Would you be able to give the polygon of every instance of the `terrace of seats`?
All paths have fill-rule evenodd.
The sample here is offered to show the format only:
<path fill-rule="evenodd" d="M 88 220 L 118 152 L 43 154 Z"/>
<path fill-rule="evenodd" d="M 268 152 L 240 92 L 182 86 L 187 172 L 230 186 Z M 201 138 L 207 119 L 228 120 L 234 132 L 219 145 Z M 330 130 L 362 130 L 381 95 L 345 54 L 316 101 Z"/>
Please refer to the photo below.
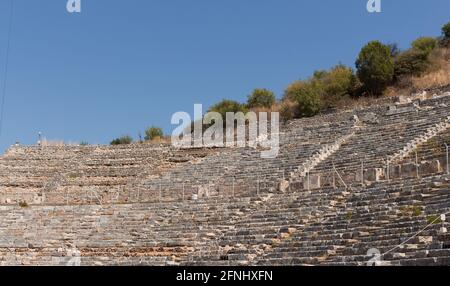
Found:
<path fill-rule="evenodd" d="M 213 149 L 195 150 L 175 150 L 167 145 L 153 146 L 144 144 L 137 145 L 113 147 L 105 146 L 52 146 L 12 147 L 5 155 L 0 158 L 0 202 L 7 204 L 16 204 L 21 200 L 30 204 L 43 202 L 44 199 L 48 204 L 64 202 L 61 196 L 68 196 L 79 200 L 82 194 L 95 192 L 96 196 L 111 196 L 116 191 L 123 193 L 133 186 L 142 176 L 157 177 L 178 164 L 184 164 L 188 162 L 194 162 L 214 153 Z"/>
<path fill-rule="evenodd" d="M 449 105 L 450 97 L 444 96 L 428 100 L 413 102 L 408 104 L 395 106 L 385 107 L 377 113 L 373 111 L 359 113 L 359 118 L 363 121 L 364 127 L 359 129 L 353 138 L 342 145 L 339 150 L 318 164 L 311 172 L 311 174 L 322 174 L 333 173 L 335 168 L 348 184 L 357 183 L 361 182 L 361 167 L 365 170 L 378 168 L 386 170 L 387 162 L 390 158 L 394 156 L 405 147 L 411 145 L 417 138 L 426 136 L 431 129 L 435 129 L 436 125 L 440 125 L 440 132 L 447 132 L 450 127 L 450 109 Z M 432 134 L 429 140 L 441 134 Z M 391 165 L 396 162 L 390 162 Z"/>
<path fill-rule="evenodd" d="M 243 198 L 221 198 L 180 202 L 118 204 L 104 205 L 34 206 L 23 208 L 12 206 L 0 206 L 0 242 L 1 264 L 54 264 L 65 260 L 63 250 L 75 246 L 81 253 L 82 264 L 90 265 L 130 264 L 135 265 L 292 265 L 319 264 L 356 265 L 368 263 L 367 250 L 377 248 L 383 253 L 399 246 L 383 256 L 383 260 L 392 265 L 405 264 L 448 264 L 450 257 L 448 249 L 448 237 L 439 233 L 441 224 L 433 219 L 443 213 L 448 213 L 450 208 L 449 192 L 450 176 L 438 176 L 423 180 L 415 179 L 404 181 L 380 183 L 368 189 L 362 188 L 349 192 L 344 189 L 326 189 L 310 192 L 296 190 L 283 194 L 272 194 Z M 429 224 L 430 226 L 413 239 L 401 244 Z"/>
<path fill-rule="evenodd" d="M 397 153 L 416 138 L 423 136 L 432 127 L 449 119 L 448 95 L 417 102 L 397 105 L 395 109 L 384 106 L 335 113 L 308 119 L 295 120 L 282 127 L 280 135 L 280 155 L 274 159 L 261 159 L 258 150 L 247 148 L 201 149 L 179 150 L 169 146 L 134 145 L 115 147 L 98 146 L 30 147 L 12 147 L 0 160 L 0 265 L 65 265 L 70 258 L 67 253 L 73 248 L 80 252 L 82 265 L 366 265 L 370 258 L 368 251 L 375 248 L 382 254 L 381 262 L 388 265 L 450 265 L 449 236 L 440 228 L 449 226 L 446 221 L 440 222 L 439 216 L 450 212 L 450 176 L 443 170 L 421 176 L 382 178 L 367 185 L 352 184 L 344 170 L 358 171 L 362 158 L 368 168 L 383 168 L 386 157 Z M 288 188 L 280 188 L 280 182 L 296 174 L 306 161 L 309 173 L 329 172 L 330 161 L 350 184 L 307 189 L 301 184 L 290 184 Z M 421 161 L 439 160 L 444 164 L 442 147 L 437 152 L 435 147 L 447 141 L 449 131 L 444 129 L 418 146 Z M 398 159 L 395 164 L 408 163 L 409 154 Z M 334 149 L 328 148 L 344 137 L 348 138 Z M 315 157 L 325 149 L 329 152 Z"/>

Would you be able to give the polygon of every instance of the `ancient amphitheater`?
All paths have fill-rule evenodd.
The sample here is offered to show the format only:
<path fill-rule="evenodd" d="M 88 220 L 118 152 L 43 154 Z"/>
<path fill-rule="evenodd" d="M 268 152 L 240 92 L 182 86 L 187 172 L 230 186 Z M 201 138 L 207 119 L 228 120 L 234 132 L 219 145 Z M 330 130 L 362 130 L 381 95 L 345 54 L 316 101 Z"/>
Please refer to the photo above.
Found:
<path fill-rule="evenodd" d="M 449 89 L 395 103 L 337 112 L 312 118 L 291 121 L 281 128 L 281 151 L 276 159 L 261 159 L 258 151 L 250 148 L 202 149 L 178 150 L 166 145 L 92 146 L 12 146 L 0 159 L 0 265 L 63 265 L 78 255 L 80 265 L 366 265 L 372 257 L 384 265 L 450 265 L 450 240 L 446 230 L 448 225 L 443 216 L 450 211 L 450 175 L 445 144 L 450 144 L 450 93 Z"/>

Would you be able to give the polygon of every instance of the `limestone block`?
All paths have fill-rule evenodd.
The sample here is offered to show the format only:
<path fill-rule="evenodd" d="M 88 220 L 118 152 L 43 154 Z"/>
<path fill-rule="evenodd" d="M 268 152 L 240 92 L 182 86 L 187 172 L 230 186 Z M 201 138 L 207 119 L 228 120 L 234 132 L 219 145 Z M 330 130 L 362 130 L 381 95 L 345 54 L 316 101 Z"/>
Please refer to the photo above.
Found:
<path fill-rule="evenodd" d="M 394 259 L 396 259 L 405 258 L 406 256 L 406 254 L 404 253 L 393 253 L 393 255 L 392 255 Z"/>
<path fill-rule="evenodd" d="M 376 182 L 382 180 L 385 176 L 385 170 L 381 168 L 373 168 L 365 171 L 364 176 L 364 180 L 367 181 L 372 182 Z"/>
<path fill-rule="evenodd" d="M 394 100 L 396 104 L 404 104 L 411 103 L 411 99 L 408 97 L 403 95 L 399 95 L 394 98 Z"/>
<path fill-rule="evenodd" d="M 368 112 L 368 113 L 362 115 L 361 117 L 361 121 L 367 124 L 379 124 L 379 120 L 377 115 L 376 114 L 372 112 Z"/>
<path fill-rule="evenodd" d="M 419 235 L 418 240 L 419 243 L 430 244 L 433 242 L 433 237 L 431 236 L 420 236 Z"/>
<path fill-rule="evenodd" d="M 408 163 L 406 164 L 402 164 L 401 167 L 401 177 L 403 178 L 407 178 L 416 177 L 417 175 L 417 173 L 416 164 L 412 163 Z"/>
<path fill-rule="evenodd" d="M 282 180 L 279 184 L 279 191 L 281 192 L 285 192 L 289 189 L 289 185 L 290 185 L 289 181 L 285 180 Z"/>
<path fill-rule="evenodd" d="M 423 175 L 434 174 L 438 173 L 442 171 L 442 169 L 438 160 L 436 160 L 429 162 L 425 162 L 419 165 L 419 174 Z"/>
<path fill-rule="evenodd" d="M 392 165 L 390 166 L 389 167 L 389 177 L 390 179 L 394 179 L 401 178 L 402 172 L 402 166 L 400 165 Z"/>
<path fill-rule="evenodd" d="M 207 186 L 200 186 L 198 190 L 198 197 L 201 198 L 205 198 L 210 196 L 210 192 L 211 192 L 210 188 Z"/>
<path fill-rule="evenodd" d="M 292 234 L 296 232 L 296 228 L 288 227 L 282 227 L 279 232 L 281 233 L 285 233 Z"/>
<path fill-rule="evenodd" d="M 309 184 L 310 189 L 317 189 L 321 188 L 321 176 L 319 175 L 310 175 L 309 178 Z"/>
<path fill-rule="evenodd" d="M 43 204 L 45 200 L 43 195 L 41 194 L 35 194 L 33 198 L 33 204 Z"/>

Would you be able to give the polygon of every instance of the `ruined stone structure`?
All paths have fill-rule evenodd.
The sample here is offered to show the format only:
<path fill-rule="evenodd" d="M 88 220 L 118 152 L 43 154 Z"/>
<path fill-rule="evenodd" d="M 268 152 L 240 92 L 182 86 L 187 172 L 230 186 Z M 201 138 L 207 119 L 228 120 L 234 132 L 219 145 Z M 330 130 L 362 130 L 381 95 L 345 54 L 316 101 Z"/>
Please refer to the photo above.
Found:
<path fill-rule="evenodd" d="M 450 92 L 441 92 L 433 97 L 386 105 L 350 110 L 290 122 L 281 128 L 279 157 L 272 159 L 262 159 L 258 150 L 250 148 L 199 149 L 175 149 L 167 145 L 91 146 L 12 146 L 0 159 L 0 265 L 365 265 L 372 263 L 387 265 L 450 265 L 450 243 L 447 218 L 450 210 L 450 177 L 446 144 L 450 145 Z"/>

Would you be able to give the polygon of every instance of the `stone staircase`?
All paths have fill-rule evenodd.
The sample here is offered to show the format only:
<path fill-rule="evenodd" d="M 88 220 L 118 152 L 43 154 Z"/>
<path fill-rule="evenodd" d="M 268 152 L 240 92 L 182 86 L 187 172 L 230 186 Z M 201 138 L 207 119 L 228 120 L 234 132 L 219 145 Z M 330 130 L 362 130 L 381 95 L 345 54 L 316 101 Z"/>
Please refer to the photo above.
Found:
<path fill-rule="evenodd" d="M 425 133 L 413 139 L 411 142 L 407 143 L 405 147 L 398 152 L 388 157 L 387 163 L 392 164 L 397 162 L 403 159 L 408 155 L 414 151 L 418 146 L 425 143 L 441 133 L 444 132 L 450 128 L 450 116 L 446 116 L 448 117 L 442 122 L 438 123 L 434 126 L 427 129 Z"/>
<path fill-rule="evenodd" d="M 318 151 L 318 152 L 308 159 L 299 167 L 295 171 L 290 173 L 290 180 L 294 180 L 297 178 L 304 178 L 306 175 L 308 173 L 317 166 L 317 165 L 325 160 L 337 151 L 341 146 L 343 144 L 352 138 L 356 134 L 353 132 L 340 138 L 333 143 L 325 146 Z"/>

